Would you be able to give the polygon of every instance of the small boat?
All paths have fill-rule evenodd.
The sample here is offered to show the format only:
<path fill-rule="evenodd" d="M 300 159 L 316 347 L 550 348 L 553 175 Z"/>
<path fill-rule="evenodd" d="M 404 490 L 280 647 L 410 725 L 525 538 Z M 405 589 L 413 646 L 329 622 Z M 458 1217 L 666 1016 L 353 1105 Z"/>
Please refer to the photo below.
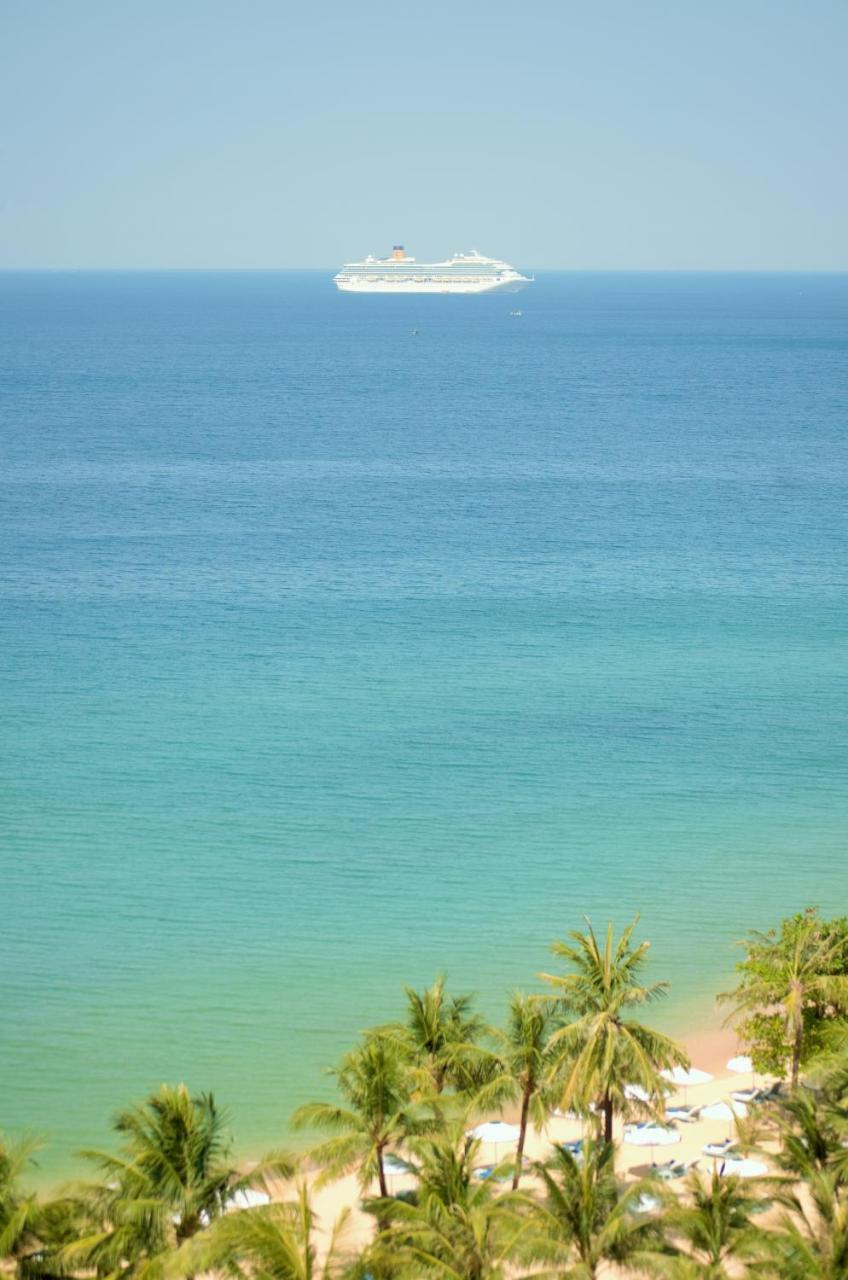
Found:
<path fill-rule="evenodd" d="M 519 317 L 523 316 L 523 310 L 512 310 L 509 314 L 513 317 Z"/>

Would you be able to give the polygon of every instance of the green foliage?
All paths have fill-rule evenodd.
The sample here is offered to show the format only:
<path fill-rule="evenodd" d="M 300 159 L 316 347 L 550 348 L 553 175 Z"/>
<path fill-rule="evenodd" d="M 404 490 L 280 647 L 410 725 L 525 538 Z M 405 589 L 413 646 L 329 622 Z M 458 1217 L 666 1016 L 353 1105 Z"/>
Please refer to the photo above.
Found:
<path fill-rule="evenodd" d="M 200 1229 L 204 1217 L 217 1217 L 229 1185 L 237 1176 L 230 1158 L 230 1140 L 226 1132 L 226 1117 L 217 1107 L 211 1093 L 191 1096 L 184 1084 L 174 1088 L 163 1085 L 158 1094 L 150 1096 L 143 1104 L 126 1109 L 117 1116 L 114 1127 L 123 1138 L 124 1155 L 118 1158 L 103 1154 L 93 1156 L 108 1175 L 114 1177 L 123 1197 L 131 1190 L 135 1198 L 152 1199 L 165 1206 L 176 1217 L 175 1230 L 177 1242 L 194 1234 Z"/>
<path fill-rule="evenodd" d="M 848 1097 L 842 1089 L 833 1090 L 825 1088 L 815 1093 L 802 1088 L 777 1102 L 774 1115 L 781 1143 L 778 1163 L 787 1173 L 800 1180 L 810 1178 L 819 1173 L 833 1173 L 837 1188 L 848 1187 Z"/>
<path fill-rule="evenodd" d="M 318 1102 L 302 1106 L 291 1116 L 294 1128 L 312 1127 L 327 1129 L 335 1135 L 312 1150 L 312 1157 L 324 1170 L 324 1181 L 340 1177 L 358 1165 L 359 1184 L 366 1189 L 376 1177 L 383 1197 L 388 1194 L 383 1162 L 386 1153 L 402 1144 L 423 1123 L 416 1113 L 411 1094 L 412 1079 L 404 1046 L 384 1030 L 365 1033 L 360 1045 L 346 1055 L 334 1073 L 339 1093 L 346 1106 Z"/>
<path fill-rule="evenodd" d="M 36 1139 L 26 1139 L 13 1143 L 0 1133 L 0 1258 L 12 1258 L 20 1265 L 24 1262 L 29 1252 L 37 1248 L 40 1210 L 35 1197 L 25 1192 L 21 1184 L 24 1176 L 31 1166 L 39 1144 Z"/>
<path fill-rule="evenodd" d="M 479 1143 L 467 1137 L 462 1121 L 447 1122 L 441 1131 L 410 1143 L 420 1173 L 417 1204 L 394 1201 L 375 1206 L 375 1211 L 389 1215 L 392 1225 L 381 1236 L 375 1252 L 382 1265 L 405 1277 L 433 1275 L 458 1280 L 503 1280 L 511 1274 L 527 1224 L 518 1211 L 518 1202 L 510 1193 L 498 1194 L 494 1178 L 480 1179 L 473 1174 L 479 1154 Z"/>
<path fill-rule="evenodd" d="M 473 1100 L 474 1108 L 482 1112 L 512 1106 L 519 1107 L 519 1133 L 512 1189 L 517 1189 L 520 1181 L 527 1128 L 532 1123 L 540 1132 L 546 1128 L 549 1102 L 553 1095 L 550 1081 L 555 1069 L 555 1057 L 550 1048 L 550 1013 L 540 1000 L 514 992 L 509 1001 L 506 1030 L 494 1032 L 498 1049 L 487 1057 L 488 1080 L 477 1092 Z"/>
<path fill-rule="evenodd" d="M 599 1275 L 606 1264 L 631 1265 L 639 1271 L 651 1266 L 666 1251 L 660 1223 L 639 1213 L 639 1203 L 648 1194 L 660 1204 L 662 1195 L 655 1182 L 639 1182 L 624 1188 L 614 1172 L 614 1147 L 608 1142 L 587 1140 L 578 1159 L 565 1149 L 558 1149 L 548 1162 L 535 1165 L 544 1192 L 541 1202 L 528 1198 L 529 1232 L 524 1242 L 524 1256 L 545 1266 L 544 1274 L 590 1278 Z"/>
<path fill-rule="evenodd" d="M 842 1280 L 848 1275 L 848 1199 L 838 1177 L 831 1170 L 811 1174 L 805 1181 L 803 1191 L 793 1190 L 780 1198 L 785 1210 L 777 1229 L 770 1234 L 766 1243 L 773 1264 L 763 1272 L 777 1280 Z"/>
<path fill-rule="evenodd" d="M 722 1177 L 715 1167 L 710 1175 L 705 1176 L 693 1171 L 687 1178 L 683 1197 L 671 1203 L 666 1213 L 665 1222 L 673 1237 L 685 1247 L 687 1257 L 696 1265 L 688 1273 L 716 1280 L 729 1274 L 725 1267 L 733 1263 L 733 1275 L 745 1275 L 744 1265 L 761 1258 L 764 1253 L 764 1234 L 751 1219 L 763 1199 L 759 1188 L 734 1176 Z"/>
<path fill-rule="evenodd" d="M 809 909 L 784 920 L 776 931 L 751 932 L 743 943 L 747 955 L 736 967 L 741 979 L 734 990 L 719 997 L 734 1006 L 731 1017 L 741 1018 L 738 1031 L 758 1068 L 782 1074 L 788 1064 L 792 1087 L 797 1086 L 800 1071 L 822 1047 L 826 1022 L 840 1016 L 848 1007 L 848 919 L 822 920 L 816 910 Z"/>
<path fill-rule="evenodd" d="M 541 975 L 557 992 L 551 1003 L 553 1010 L 569 1020 L 552 1033 L 550 1047 L 555 1063 L 552 1077 L 558 1080 L 562 1106 L 586 1109 L 595 1102 L 603 1120 L 605 1141 L 612 1141 L 613 1114 L 629 1109 L 625 1086 L 636 1084 L 658 1098 L 664 1090 L 660 1070 L 689 1063 L 686 1055 L 673 1040 L 633 1019 L 632 1012 L 664 996 L 669 984 L 662 982 L 645 985 L 640 981 L 650 943 L 631 944 L 638 916 L 616 942 L 611 923 L 602 946 L 590 924 L 585 933 L 571 932 L 571 943 L 557 942 L 552 947 L 554 954 L 568 962 L 572 971 L 564 975 Z"/>
<path fill-rule="evenodd" d="M 80 1187 L 73 1196 L 53 1206 L 42 1270 L 49 1274 L 93 1273 L 99 1277 L 158 1280 L 165 1257 L 223 1213 L 228 1196 L 248 1183 L 232 1163 L 225 1114 L 218 1109 L 211 1094 L 191 1095 L 185 1086 L 162 1086 L 158 1093 L 118 1114 L 113 1125 L 122 1140 L 119 1154 L 95 1151 L 84 1153 L 98 1168 L 101 1180 Z M 270 1172 L 289 1174 L 293 1165 L 285 1156 L 272 1156 L 250 1175 L 250 1182 Z"/>
<path fill-rule="evenodd" d="M 404 987 L 407 1003 L 406 1022 L 391 1025 L 387 1029 L 407 1057 L 412 1068 L 417 1096 L 426 1098 L 432 1094 L 441 1094 L 448 1086 L 463 1092 L 475 1092 L 485 1080 L 484 1058 L 478 1051 L 481 1040 L 489 1034 L 489 1029 L 484 1019 L 473 1010 L 473 997 L 466 994 L 452 997 L 447 994 L 444 975 L 439 975 L 431 986 L 420 993 L 409 987 Z"/>
<path fill-rule="evenodd" d="M 812 1085 L 824 1091 L 827 1096 L 834 1098 L 848 1096 L 848 1019 L 842 1017 L 828 1021 L 821 1033 L 822 1048 L 810 1064 L 808 1075 Z"/>
<path fill-rule="evenodd" d="M 168 1280 L 211 1272 L 254 1280 L 333 1280 L 345 1271 L 352 1259 L 344 1245 L 351 1211 L 344 1209 L 331 1228 L 328 1236 L 323 1238 L 305 1185 L 301 1180 L 296 1187 L 294 1200 L 234 1213 L 215 1222 L 208 1231 L 186 1243 L 170 1260 L 166 1274 Z"/>

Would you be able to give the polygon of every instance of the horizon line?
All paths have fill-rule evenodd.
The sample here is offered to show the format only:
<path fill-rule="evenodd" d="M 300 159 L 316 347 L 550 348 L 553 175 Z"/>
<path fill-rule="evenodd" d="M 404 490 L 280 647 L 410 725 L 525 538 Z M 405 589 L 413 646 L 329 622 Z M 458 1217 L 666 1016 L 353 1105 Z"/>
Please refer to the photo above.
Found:
<path fill-rule="evenodd" d="M 337 263 L 330 265 L 179 265 L 29 265 L 21 266 L 0 264 L 0 274 L 68 272 L 114 273 L 145 272 L 199 273 L 220 272 L 335 272 L 340 269 Z M 524 269 L 561 274 L 617 274 L 782 275 L 837 275 L 848 274 L 848 266 L 808 267 L 723 267 L 657 266 L 645 267 L 553 266 L 529 263 L 524 265 Z"/>

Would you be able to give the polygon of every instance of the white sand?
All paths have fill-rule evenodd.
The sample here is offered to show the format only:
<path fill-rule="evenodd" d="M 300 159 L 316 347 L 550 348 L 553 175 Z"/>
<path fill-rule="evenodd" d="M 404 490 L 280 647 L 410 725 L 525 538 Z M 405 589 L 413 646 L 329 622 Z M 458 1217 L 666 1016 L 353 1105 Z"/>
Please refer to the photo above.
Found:
<path fill-rule="evenodd" d="M 720 1099 L 729 1101 L 732 1091 L 750 1087 L 751 1077 L 727 1072 L 725 1063 L 739 1051 L 733 1034 L 725 1031 L 708 1031 L 686 1038 L 684 1043 L 693 1065 L 711 1073 L 714 1077 L 710 1082 L 686 1089 L 686 1103 L 701 1106 Z M 362 1195 L 354 1172 L 342 1179 L 313 1192 L 313 1202 L 322 1230 L 328 1229 L 345 1206 L 351 1207 L 350 1227 L 345 1242 L 352 1250 L 361 1247 L 374 1236 L 374 1218 L 360 1208 Z M 728 1121 L 700 1119 L 694 1122 L 679 1122 L 676 1127 L 681 1136 L 680 1143 L 654 1149 L 653 1157 L 658 1163 L 672 1159 L 685 1162 L 699 1159 L 698 1169 L 710 1172 L 714 1161 L 701 1153 L 705 1143 L 721 1141 L 732 1134 L 732 1126 Z M 545 1134 L 532 1130 L 528 1132 L 525 1153 L 526 1161 L 541 1160 L 548 1156 L 552 1144 L 579 1138 L 583 1133 L 582 1122 L 552 1116 Z M 615 1137 L 618 1147 L 616 1162 L 617 1172 L 626 1179 L 643 1177 L 650 1171 L 651 1149 L 621 1143 L 623 1124 L 617 1119 Z M 389 1188 L 392 1194 L 415 1187 L 415 1176 L 399 1176 L 389 1178 Z M 482 1144 L 480 1152 L 481 1163 L 494 1162 L 495 1150 Z M 284 1183 L 271 1188 L 275 1199 L 287 1197 L 290 1193 Z M 496 1156 L 502 1161 L 510 1155 L 509 1150 L 499 1146 Z M 307 1180 L 314 1186 L 318 1173 L 310 1172 Z M 684 1095 L 681 1091 L 669 1096 L 682 1103 Z M 521 1186 L 530 1186 L 533 1180 L 525 1174 Z M 508 1111 L 503 1118 L 514 1121 L 517 1117 Z M 367 1194 L 379 1194 L 375 1184 Z"/>

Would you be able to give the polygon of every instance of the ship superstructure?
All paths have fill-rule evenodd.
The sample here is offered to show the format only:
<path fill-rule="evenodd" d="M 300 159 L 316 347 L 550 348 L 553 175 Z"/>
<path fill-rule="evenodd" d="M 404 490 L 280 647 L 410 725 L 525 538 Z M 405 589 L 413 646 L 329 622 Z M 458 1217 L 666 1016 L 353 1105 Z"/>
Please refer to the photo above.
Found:
<path fill-rule="evenodd" d="M 359 262 L 346 263 L 333 279 L 340 291 L 367 293 L 415 293 L 474 294 L 496 292 L 514 293 L 526 287 L 533 278 L 522 275 L 506 262 L 486 257 L 475 250 L 462 254 L 458 253 L 443 262 L 421 263 L 406 254 L 402 245 L 395 245 L 389 258 L 379 259 L 370 256 Z"/>

